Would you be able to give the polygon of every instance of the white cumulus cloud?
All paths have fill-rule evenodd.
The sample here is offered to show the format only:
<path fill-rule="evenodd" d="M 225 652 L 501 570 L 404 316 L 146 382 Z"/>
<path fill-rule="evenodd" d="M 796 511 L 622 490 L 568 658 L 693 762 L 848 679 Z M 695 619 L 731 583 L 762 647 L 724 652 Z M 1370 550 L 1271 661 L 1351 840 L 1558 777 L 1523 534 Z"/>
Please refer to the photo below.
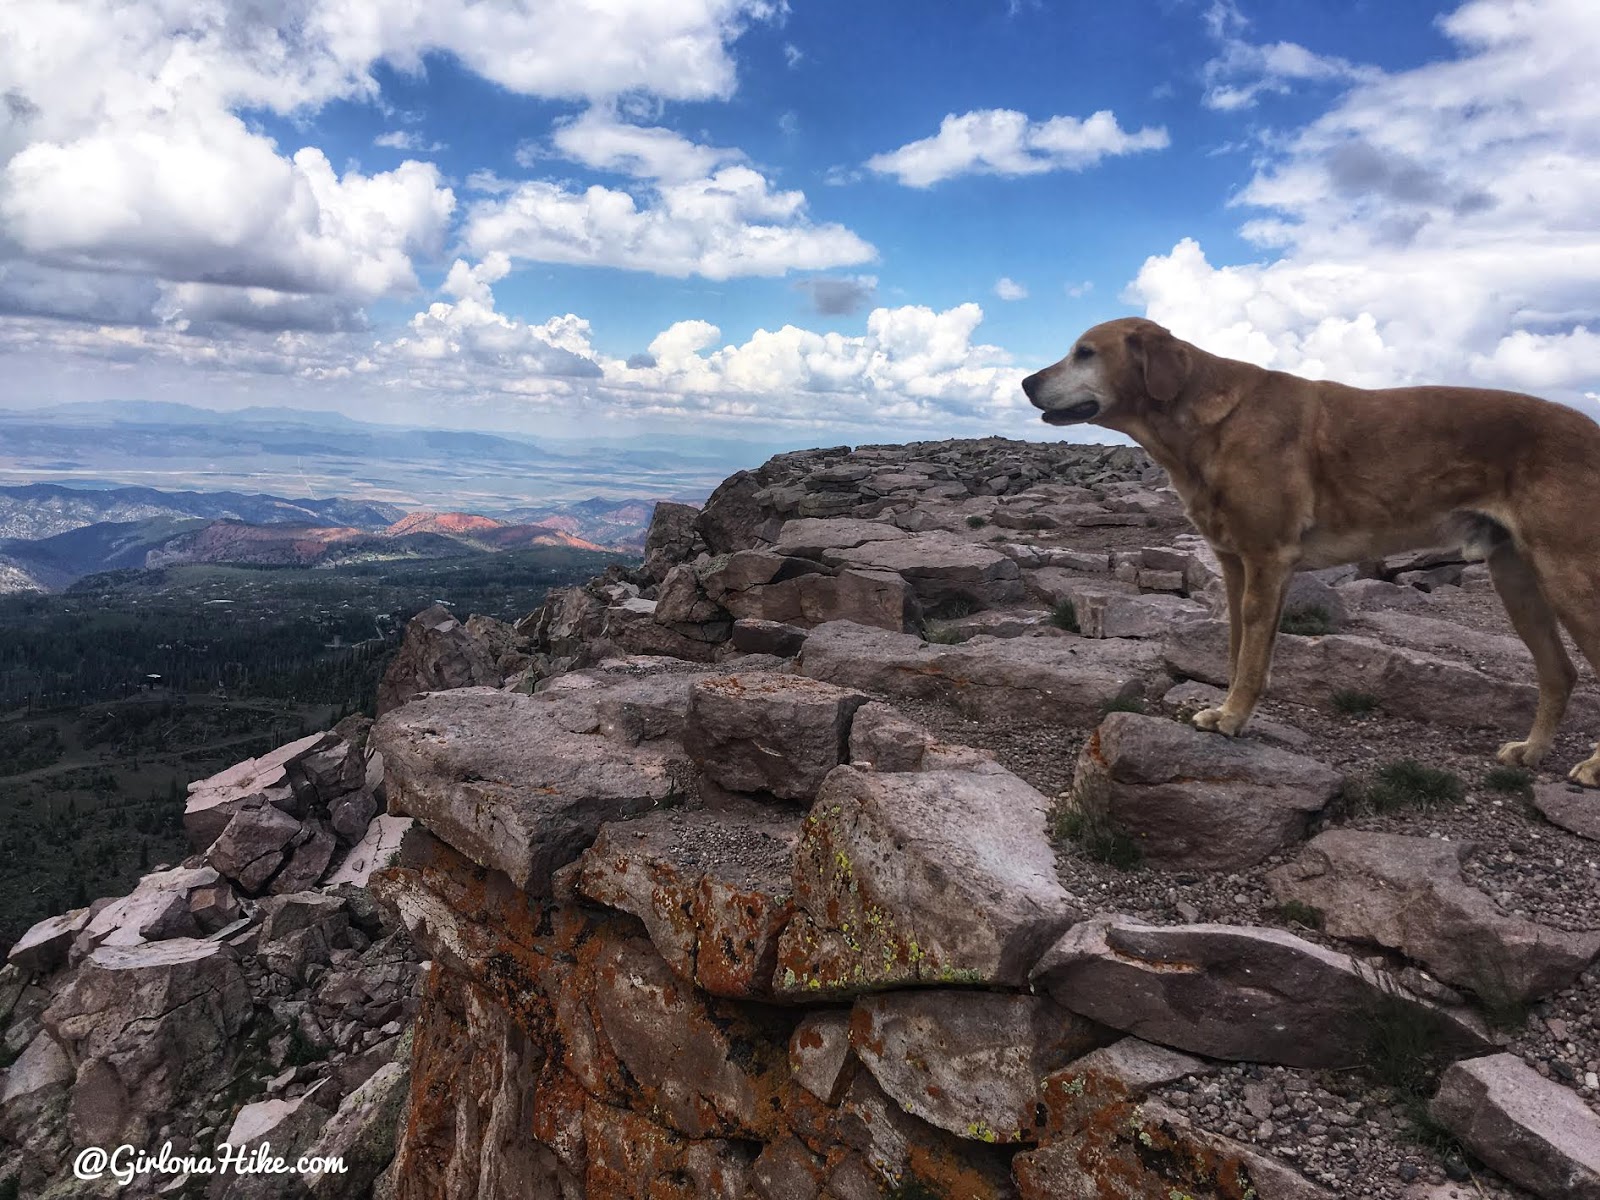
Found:
<path fill-rule="evenodd" d="M 1060 170 L 1081 170 L 1099 163 L 1103 158 L 1165 148 L 1170 140 L 1165 128 L 1147 127 L 1131 133 L 1122 129 L 1113 113 L 1105 109 L 1083 119 L 1063 115 L 1035 122 L 1019 111 L 993 108 L 944 117 L 937 134 L 870 158 L 865 165 L 874 171 L 895 176 L 903 185 L 924 188 L 949 178 L 972 173 L 1006 176 L 1028 175 Z"/>

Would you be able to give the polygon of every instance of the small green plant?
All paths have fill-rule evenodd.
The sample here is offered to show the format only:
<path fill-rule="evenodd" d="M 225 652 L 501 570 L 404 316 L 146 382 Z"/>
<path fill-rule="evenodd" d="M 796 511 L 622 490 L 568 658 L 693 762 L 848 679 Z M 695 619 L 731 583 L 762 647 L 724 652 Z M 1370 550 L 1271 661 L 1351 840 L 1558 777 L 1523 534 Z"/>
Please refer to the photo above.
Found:
<path fill-rule="evenodd" d="M 1369 693 L 1345 689 L 1333 691 L 1331 698 L 1332 706 L 1336 712 L 1346 715 L 1363 715 L 1376 711 L 1381 705 L 1378 697 Z"/>
<path fill-rule="evenodd" d="M 944 1192 L 935 1190 L 920 1180 L 913 1178 L 907 1178 L 900 1181 L 885 1193 L 886 1200 L 947 1200 Z"/>
<path fill-rule="evenodd" d="M 1328 610 L 1319 606 L 1301 608 L 1285 611 L 1280 620 L 1280 631 L 1286 634 L 1302 636 L 1318 636 L 1334 632 L 1331 616 Z"/>
<path fill-rule="evenodd" d="M 1495 1030 L 1507 1033 L 1516 1033 L 1526 1026 L 1531 1009 L 1530 1002 L 1513 984 L 1505 961 L 1481 946 L 1472 955 L 1472 962 L 1467 985 L 1474 994 L 1486 1022 Z"/>
<path fill-rule="evenodd" d="M 0 1200 L 19 1200 L 20 1194 L 20 1177 L 12 1176 L 7 1179 L 0 1181 Z"/>
<path fill-rule="evenodd" d="M 1288 922 L 1298 924 L 1308 928 L 1321 929 L 1323 925 L 1323 916 L 1320 910 L 1308 904 L 1294 900 L 1288 900 L 1278 906 L 1277 911 L 1281 918 Z"/>
<path fill-rule="evenodd" d="M 1489 789 L 1503 793 L 1520 795 L 1530 793 L 1535 777 L 1532 772 L 1523 767 L 1502 765 L 1491 768 L 1485 775 L 1484 782 Z"/>
<path fill-rule="evenodd" d="M 1058 801 L 1052 814 L 1052 828 L 1057 841 L 1070 841 L 1076 844 L 1085 857 L 1123 871 L 1133 871 L 1142 862 L 1142 852 L 1132 837 L 1122 830 L 1115 828 L 1103 813 L 1087 812 L 1068 798 Z"/>
<path fill-rule="evenodd" d="M 1384 765 L 1359 791 L 1359 799 L 1369 811 L 1380 814 L 1409 809 L 1431 810 L 1456 804 L 1463 798 L 1465 789 L 1461 779 L 1450 772 L 1427 766 L 1411 759 L 1403 759 Z"/>
<path fill-rule="evenodd" d="M 924 640 L 929 643 L 936 644 L 960 644 L 966 640 L 966 635 L 954 628 L 944 628 L 924 632 Z"/>
<path fill-rule="evenodd" d="M 936 619 L 950 619 L 968 617 L 980 610 L 980 604 L 970 596 L 958 593 L 943 597 L 928 614 Z"/>
<path fill-rule="evenodd" d="M 287 1051 L 287 1062 L 292 1066 L 301 1066 L 324 1060 L 327 1056 L 327 1050 L 318 1047 L 307 1038 L 298 1026 L 290 1028 L 290 1039 Z"/>
<path fill-rule="evenodd" d="M 1364 1016 L 1365 1039 L 1362 1051 L 1362 1065 L 1374 1080 L 1393 1089 L 1399 1096 L 1425 1098 L 1430 1095 L 1437 1077 L 1450 1060 L 1441 1032 L 1440 1020 L 1435 1013 L 1404 994 L 1386 973 L 1375 977 L 1376 993 Z"/>
<path fill-rule="evenodd" d="M 1102 716 L 1115 712 L 1126 712 L 1142 714 L 1147 713 L 1147 706 L 1142 698 L 1135 696 L 1117 696 L 1104 703 L 1100 709 Z"/>
<path fill-rule="evenodd" d="M 1053 608 L 1049 620 L 1052 625 L 1072 633 L 1080 633 L 1080 628 L 1074 603 L 1069 599 L 1061 599 Z"/>
<path fill-rule="evenodd" d="M 987 519 L 981 515 L 973 514 L 966 517 L 966 523 L 969 528 L 977 529 L 987 525 Z"/>

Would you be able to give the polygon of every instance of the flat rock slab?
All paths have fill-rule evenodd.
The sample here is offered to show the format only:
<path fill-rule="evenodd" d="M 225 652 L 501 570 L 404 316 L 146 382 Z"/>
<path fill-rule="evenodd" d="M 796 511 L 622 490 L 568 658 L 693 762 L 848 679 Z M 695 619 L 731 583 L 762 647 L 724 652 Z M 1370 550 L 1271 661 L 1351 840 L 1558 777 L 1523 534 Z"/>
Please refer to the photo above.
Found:
<path fill-rule="evenodd" d="M 693 787 L 693 765 L 673 743 L 626 744 L 597 733 L 575 733 L 563 727 L 561 706 L 538 696 L 481 689 L 464 689 L 427 695 L 377 720 L 370 740 L 384 757 L 390 804 L 408 814 L 480 865 L 502 870 L 523 890 L 538 896 L 549 896 L 552 872 L 572 861 L 590 844 L 602 823 L 679 802 Z"/>
<path fill-rule="evenodd" d="M 785 522 L 773 549 L 780 554 L 819 559 L 827 550 L 857 547 L 870 542 L 905 540 L 910 535 L 893 525 L 879 521 L 844 518 L 826 519 L 802 518 Z"/>
<path fill-rule="evenodd" d="M 734 792 L 767 793 L 785 799 L 811 801 L 830 770 L 847 760 L 850 726 L 855 711 L 870 700 L 865 693 L 802 676 L 768 673 L 729 675 L 700 680 L 691 687 L 684 737 L 684 748 L 709 779 Z"/>
<path fill-rule="evenodd" d="M 947 770 L 983 772 L 1002 769 L 991 752 L 940 740 L 930 731 L 906 718 L 888 704 L 874 701 L 857 710 L 851 725 L 849 753 L 851 763 L 884 772 Z"/>
<path fill-rule="evenodd" d="M 1520 734 L 1527 731 L 1537 704 L 1537 687 L 1531 673 L 1498 676 L 1455 658 L 1384 643 L 1374 638 L 1347 634 L 1315 637 L 1281 636 L 1277 641 L 1273 660 L 1272 695 L 1330 708 L 1335 691 L 1359 692 L 1377 696 L 1385 712 L 1429 722 L 1467 728 L 1492 727 Z M 1226 621 L 1185 624 L 1170 632 L 1164 650 L 1166 665 L 1176 674 L 1225 687 L 1228 682 L 1228 637 Z M 1600 716 L 1600 702 L 1591 692 L 1579 691 L 1572 696 L 1568 719 L 1594 724 Z"/>
<path fill-rule="evenodd" d="M 1600 841 L 1600 790 L 1582 788 L 1576 784 L 1556 782 L 1535 785 L 1533 789 L 1533 803 L 1542 815 L 1553 824 L 1586 839 Z"/>
<path fill-rule="evenodd" d="M 795 863 L 794 890 L 797 912 L 780 939 L 777 995 L 794 1000 L 816 1000 L 920 983 L 963 983 L 1019 986 L 1038 957 L 1077 916 L 1076 904 L 1056 879 L 1054 854 L 1046 830 L 1048 800 L 1006 771 L 883 774 L 844 765 L 831 773 L 806 821 Z"/>
<path fill-rule="evenodd" d="M 1067 1008 L 1149 1041 L 1216 1058 L 1318 1068 L 1352 1067 L 1360 1060 L 1374 1015 L 1390 1004 L 1406 1005 L 1411 1020 L 1434 1025 L 1441 1043 L 1465 1054 L 1484 1052 L 1491 1043 L 1477 1020 L 1432 1006 L 1351 959 L 1276 929 L 1208 924 L 1159 927 L 1112 915 L 1076 925 L 1046 954 L 1033 973 L 1034 986 Z"/>
<path fill-rule="evenodd" d="M 26 974 L 47 974 L 66 964 L 68 952 L 77 936 L 89 922 L 91 909 L 85 907 L 46 918 L 32 926 L 12 945 L 7 954 L 7 962 Z"/>
<path fill-rule="evenodd" d="M 294 791 L 289 775 L 290 766 L 339 743 L 339 738 L 326 730 L 286 744 L 258 758 L 244 760 L 211 777 L 189 784 L 183 820 L 186 834 L 195 850 L 204 850 L 219 837 L 240 807 L 247 802 L 292 804 Z"/>
<path fill-rule="evenodd" d="M 1039 1102 L 1043 1110 L 1044 1140 L 1054 1141 L 1065 1135 L 1076 1134 L 1092 1124 L 1107 1107 L 1139 1099 L 1152 1090 L 1191 1076 L 1205 1076 L 1217 1070 L 1212 1062 L 1132 1037 L 1125 1037 L 1112 1044 L 1093 1050 L 1046 1077 L 1039 1086 Z"/>
<path fill-rule="evenodd" d="M 592 900 L 640 917 L 659 953 L 678 976 L 715 995 L 746 998 L 767 996 L 776 964 L 778 934 L 790 916 L 794 850 L 799 842 L 801 819 L 752 803 L 737 802 L 714 810 L 672 810 L 607 824 L 580 861 L 576 887 Z"/>
<path fill-rule="evenodd" d="M 1462 1144 L 1502 1175 L 1546 1200 L 1597 1200 L 1600 1196 L 1600 1118 L 1572 1090 L 1544 1078 L 1514 1054 L 1502 1053 L 1455 1063 L 1443 1075 L 1438 1092 L 1430 1106 L 1431 1114 L 1461 1140 Z"/>
<path fill-rule="evenodd" d="M 1250 866 L 1303 839 L 1310 819 L 1335 797 L 1343 783 L 1339 773 L 1314 760 L 1255 742 L 1220 737 L 1165 718 L 1116 711 L 1105 718 L 1080 752 L 1073 789 L 1074 803 L 1081 813 L 1108 821 L 1134 839 L 1147 862 L 1162 867 L 1198 869 L 1236 869 Z"/>
<path fill-rule="evenodd" d="M 1115 699 L 1146 695 L 1161 672 L 1159 648 L 1146 641 L 1078 638 L 1024 639 L 977 638 L 958 645 L 940 645 L 847 622 L 831 622 L 812 631 L 798 661 L 800 672 L 811 677 L 896 698 L 932 700 L 953 704 L 965 715 L 981 719 L 1049 720 L 1072 724 L 1096 724 L 1106 704 Z"/>
<path fill-rule="evenodd" d="M 989 1143 L 1037 1142 L 1039 1130 L 1038 1094 L 1044 1076 L 1105 1040 L 1105 1028 L 1066 1011 L 1042 997 L 963 989 L 899 990 L 855 1001 L 849 1041 L 865 1067 L 903 1110 L 959 1137 Z"/>
<path fill-rule="evenodd" d="M 373 871 L 384 869 L 392 864 L 399 855 L 402 839 L 415 822 L 413 818 L 381 813 L 372 820 L 362 838 L 349 852 L 341 863 L 324 882 L 324 886 L 331 887 L 343 884 L 365 887 Z"/>
<path fill-rule="evenodd" d="M 100 945 L 127 946 L 174 937 L 199 935 L 199 927 L 189 916 L 189 897 L 193 891 L 219 884 L 219 872 L 211 867 L 188 868 L 178 867 L 145 875 L 128 895 L 103 904 L 84 925 L 75 946 L 75 957 Z"/>
<path fill-rule="evenodd" d="M 832 567 L 892 572 L 906 579 L 923 603 L 937 603 L 959 597 L 987 606 L 1001 606 L 1020 602 L 1024 598 L 1020 570 L 1012 559 L 998 551 L 949 533 L 935 531 L 911 535 L 900 539 L 863 542 L 855 546 L 829 548 L 820 555 L 821 562 Z"/>
<path fill-rule="evenodd" d="M 1279 902 L 1295 901 L 1318 910 L 1327 933 L 1343 939 L 1380 945 L 1404 954 L 1447 983 L 1466 988 L 1495 1003 L 1524 1002 L 1569 985 L 1600 953 L 1600 932 L 1569 932 L 1502 914 L 1489 897 L 1463 880 L 1461 866 L 1473 849 L 1470 844 L 1421 837 L 1338 829 L 1324 832 L 1308 844 L 1296 862 L 1269 871 L 1267 880 Z"/>

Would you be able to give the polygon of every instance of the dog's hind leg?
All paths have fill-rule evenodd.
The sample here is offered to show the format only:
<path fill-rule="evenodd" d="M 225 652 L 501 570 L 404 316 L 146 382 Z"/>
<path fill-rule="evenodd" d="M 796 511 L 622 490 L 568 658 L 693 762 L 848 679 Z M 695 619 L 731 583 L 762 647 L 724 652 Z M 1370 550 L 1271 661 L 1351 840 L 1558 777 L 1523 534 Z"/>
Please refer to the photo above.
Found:
<path fill-rule="evenodd" d="M 1529 648 L 1535 661 L 1539 690 L 1537 712 L 1527 740 L 1504 743 L 1496 756 L 1502 764 L 1535 768 L 1548 753 L 1576 680 L 1576 671 L 1562 643 L 1557 616 L 1540 587 L 1540 581 L 1529 561 L 1509 538 L 1501 538 L 1489 552 L 1488 561 L 1491 577 L 1515 630 Z"/>
<path fill-rule="evenodd" d="M 1242 560 L 1236 554 L 1213 547 L 1223 574 L 1229 622 L 1229 664 L 1228 677 L 1231 683 L 1237 671 L 1241 637 L 1244 582 L 1244 569 Z"/>
<path fill-rule="evenodd" d="M 1522 549 L 1532 566 L 1544 595 L 1574 641 L 1596 672 L 1600 675 L 1600 568 L 1600 545 L 1591 544 L 1568 529 L 1564 534 L 1524 545 Z M 1574 767 L 1569 774 L 1570 780 L 1590 787 L 1600 787 L 1600 742 L 1591 756 Z"/>
<path fill-rule="evenodd" d="M 1252 714 L 1269 681 L 1271 660 L 1285 595 L 1294 564 L 1288 560 L 1243 558 L 1241 599 L 1237 606 L 1237 648 L 1227 696 L 1220 707 L 1203 710 L 1193 717 L 1195 727 L 1234 736 L 1241 732 Z"/>

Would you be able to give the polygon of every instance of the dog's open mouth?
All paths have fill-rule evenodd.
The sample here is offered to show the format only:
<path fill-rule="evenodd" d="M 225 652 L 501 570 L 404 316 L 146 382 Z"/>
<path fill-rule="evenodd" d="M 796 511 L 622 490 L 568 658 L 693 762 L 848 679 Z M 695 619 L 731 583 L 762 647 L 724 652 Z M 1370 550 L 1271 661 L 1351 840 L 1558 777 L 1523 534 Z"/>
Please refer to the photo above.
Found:
<path fill-rule="evenodd" d="M 1088 400 L 1064 409 L 1046 411 L 1042 413 L 1042 421 L 1052 425 L 1067 425 L 1093 419 L 1100 412 L 1100 403 L 1095 400 Z"/>

